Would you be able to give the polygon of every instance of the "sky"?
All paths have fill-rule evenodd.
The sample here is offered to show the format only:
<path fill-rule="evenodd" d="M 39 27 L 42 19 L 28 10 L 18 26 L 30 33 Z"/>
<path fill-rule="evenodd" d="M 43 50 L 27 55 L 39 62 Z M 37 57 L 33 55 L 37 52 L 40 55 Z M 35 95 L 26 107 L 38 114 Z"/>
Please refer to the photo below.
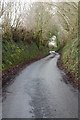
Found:
<path fill-rule="evenodd" d="M 23 2 L 29 2 L 27 3 L 34 2 L 52 2 L 50 1 L 55 2 L 79 2 L 79 0 L 4 0 L 6 3 L 6 1 L 10 1 L 13 2 L 11 1 L 16 2 L 20 2 L 18 1 Z M 1 1 L 2 1 L 3 0 L 1 0 Z"/>

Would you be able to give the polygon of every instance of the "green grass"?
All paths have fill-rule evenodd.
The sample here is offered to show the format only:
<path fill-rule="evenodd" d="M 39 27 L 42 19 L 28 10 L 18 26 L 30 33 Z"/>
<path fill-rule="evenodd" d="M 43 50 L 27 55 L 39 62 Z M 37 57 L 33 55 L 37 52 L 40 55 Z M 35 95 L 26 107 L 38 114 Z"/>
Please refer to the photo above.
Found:
<path fill-rule="evenodd" d="M 62 54 L 62 60 L 65 66 L 70 73 L 73 74 L 76 79 L 77 79 L 78 69 L 78 54 L 79 56 L 78 49 L 78 39 L 73 39 L 72 41 L 68 41 L 64 48 L 63 47 Z"/>
<path fill-rule="evenodd" d="M 43 47 L 39 50 L 35 43 L 29 44 L 31 45 L 27 44 L 23 43 L 24 42 L 20 42 L 14 43 L 16 42 L 5 41 L 4 43 L 3 41 L 2 50 L 2 70 L 9 69 L 9 68 L 21 63 L 23 63 L 23 62 L 31 60 L 37 56 L 42 55 L 46 55 L 48 53 L 48 49 Z"/>

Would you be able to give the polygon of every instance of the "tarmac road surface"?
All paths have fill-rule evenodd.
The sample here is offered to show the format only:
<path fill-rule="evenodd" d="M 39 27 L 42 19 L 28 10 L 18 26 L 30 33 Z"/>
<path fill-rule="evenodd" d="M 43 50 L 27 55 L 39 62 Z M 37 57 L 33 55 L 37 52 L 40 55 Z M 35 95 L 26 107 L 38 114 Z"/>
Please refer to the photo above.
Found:
<path fill-rule="evenodd" d="M 48 56 L 36 62 L 35 62 L 28 66 L 17 75 L 16 77 L 7 87 L 3 88 L 3 118 L 78 118 L 78 91 L 75 89 L 68 83 L 64 72 L 60 70 L 57 66 L 57 61 L 59 57 L 59 54 L 53 55 L 55 54 L 52 54 Z"/>

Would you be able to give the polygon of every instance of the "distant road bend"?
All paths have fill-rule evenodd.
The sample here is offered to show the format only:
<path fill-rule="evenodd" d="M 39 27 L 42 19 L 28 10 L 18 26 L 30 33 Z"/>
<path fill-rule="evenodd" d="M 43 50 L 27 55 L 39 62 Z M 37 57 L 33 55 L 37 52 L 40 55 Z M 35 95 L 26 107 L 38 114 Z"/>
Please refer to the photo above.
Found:
<path fill-rule="evenodd" d="M 7 87 L 3 88 L 3 118 L 78 118 L 78 91 L 74 89 L 71 85 L 67 84 L 66 83 L 64 79 L 66 79 L 67 78 L 62 76 L 64 76 L 64 72 L 60 70 L 57 66 L 57 61 L 59 57 L 59 56 L 58 52 L 54 57 L 52 54 L 38 61 L 33 63 L 27 67 L 21 72 L 16 77 L 11 84 L 7 85 Z"/>

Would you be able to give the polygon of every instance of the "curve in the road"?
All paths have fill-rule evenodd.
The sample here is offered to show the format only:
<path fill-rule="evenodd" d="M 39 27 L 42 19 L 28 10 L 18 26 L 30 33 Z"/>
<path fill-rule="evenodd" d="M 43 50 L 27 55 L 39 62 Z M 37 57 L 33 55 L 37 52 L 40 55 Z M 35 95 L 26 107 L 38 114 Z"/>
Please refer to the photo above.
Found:
<path fill-rule="evenodd" d="M 5 88 L 5 95 L 2 97 L 6 99 L 3 100 L 3 118 L 43 118 L 78 118 L 78 91 L 68 84 L 67 84 L 64 82 L 62 73 L 57 66 L 57 61 L 59 57 L 59 54 L 56 54 L 55 56 L 52 54 L 30 65 L 25 69 L 15 78 L 13 83 L 9 85 Z"/>

